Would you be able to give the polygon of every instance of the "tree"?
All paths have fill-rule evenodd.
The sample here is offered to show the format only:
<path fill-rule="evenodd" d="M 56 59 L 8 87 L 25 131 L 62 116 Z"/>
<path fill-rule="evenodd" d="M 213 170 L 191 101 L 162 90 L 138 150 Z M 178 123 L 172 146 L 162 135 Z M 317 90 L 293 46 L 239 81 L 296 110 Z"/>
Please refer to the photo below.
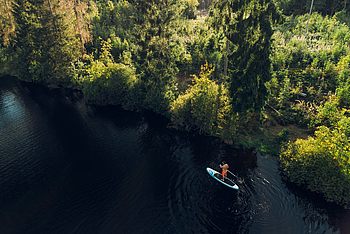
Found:
<path fill-rule="evenodd" d="M 349 7 L 348 0 L 315 0 L 314 3 L 314 11 L 321 13 L 323 15 L 332 15 L 339 11 L 343 10 L 348 11 Z M 276 4 L 278 4 L 286 15 L 290 15 L 294 14 L 295 15 L 305 14 L 309 12 L 312 0 L 303 1 L 297 0 L 275 0 Z"/>
<path fill-rule="evenodd" d="M 213 0 L 200 0 L 199 3 L 199 9 L 204 10 L 205 10 L 209 9 L 210 5 L 212 1 Z"/>
<path fill-rule="evenodd" d="M 228 90 L 223 84 L 218 84 L 214 81 L 210 79 L 210 77 L 213 71 L 207 65 L 203 66 L 199 77 L 194 76 L 193 83 L 186 91 L 184 94 L 178 96 L 178 98 L 172 102 L 170 111 L 171 115 L 171 119 L 174 126 L 183 128 L 188 130 L 193 129 L 198 129 L 200 132 L 219 137 L 224 140 L 231 140 L 236 137 L 238 126 L 238 114 L 233 112 Z"/>
<path fill-rule="evenodd" d="M 17 0 L 14 10 L 14 15 L 17 28 L 16 39 L 16 48 L 19 55 L 19 65 L 20 73 L 24 79 L 38 81 L 48 83 L 67 83 L 69 80 L 71 64 L 80 56 L 80 51 L 75 49 L 80 47 L 74 31 L 74 27 L 68 23 L 71 21 L 70 15 L 65 12 L 60 11 L 60 3 L 55 0 Z"/>
<path fill-rule="evenodd" d="M 22 78 L 29 80 L 32 73 L 39 72 L 38 63 L 42 49 L 40 44 L 36 39 L 39 35 L 39 31 L 42 26 L 37 16 L 40 15 L 40 8 L 39 4 L 36 4 L 37 2 L 26 0 L 17 0 L 14 9 L 14 14 L 16 26 L 16 45 L 17 51 L 19 55 L 19 64 L 18 69 L 21 71 L 18 73 L 22 74 Z"/>
<path fill-rule="evenodd" d="M 225 37 L 227 41 L 226 51 L 224 53 L 227 58 L 227 74 L 229 77 L 230 89 L 231 95 L 234 101 L 234 106 L 236 110 L 245 111 L 251 109 L 258 110 L 265 104 L 266 90 L 265 83 L 271 79 L 270 70 L 270 57 L 271 37 L 273 33 L 272 26 L 273 20 L 277 19 L 277 15 L 275 6 L 272 0 L 215 0 L 210 13 L 213 27 Z"/>
<path fill-rule="evenodd" d="M 179 44 L 176 38 L 178 34 L 177 30 L 181 20 L 184 16 L 184 12 L 188 6 L 188 0 L 170 0 L 166 1 L 160 0 L 130 0 L 129 2 L 132 6 L 134 10 L 133 15 L 134 22 L 133 37 L 138 39 L 135 43 L 137 47 L 135 59 L 137 71 L 141 74 L 141 78 L 145 95 L 144 102 L 145 106 L 157 112 L 164 113 L 169 107 L 169 103 L 175 98 L 176 84 L 176 76 L 178 72 L 177 62 L 178 56 L 178 50 Z"/>
<path fill-rule="evenodd" d="M 14 36 L 15 31 L 14 22 L 12 11 L 13 5 L 13 1 L 11 0 L 0 0 L 0 47 L 3 46 L 7 46 L 10 44 L 11 40 Z"/>

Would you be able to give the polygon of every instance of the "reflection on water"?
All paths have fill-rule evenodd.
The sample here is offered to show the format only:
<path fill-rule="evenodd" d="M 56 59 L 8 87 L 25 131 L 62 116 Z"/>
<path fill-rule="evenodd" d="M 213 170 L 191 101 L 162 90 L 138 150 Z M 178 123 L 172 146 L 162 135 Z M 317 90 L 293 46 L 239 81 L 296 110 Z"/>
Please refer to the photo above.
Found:
<path fill-rule="evenodd" d="M 42 87 L 23 84 L 8 78 L 0 78 L 0 233 L 7 233 L 350 233 L 350 212 L 323 201 L 319 198 L 283 181 L 280 175 L 277 162 L 274 158 L 232 148 L 210 137 L 192 136 L 169 129 L 166 120 L 148 113 L 127 112 L 115 107 L 99 107 L 87 106 L 80 99 L 72 101 L 73 93 L 60 90 L 50 91 Z M 211 178 L 206 171 L 206 167 L 217 168 L 222 160 L 227 161 L 232 169 L 242 178 L 239 192 L 230 190 Z"/>

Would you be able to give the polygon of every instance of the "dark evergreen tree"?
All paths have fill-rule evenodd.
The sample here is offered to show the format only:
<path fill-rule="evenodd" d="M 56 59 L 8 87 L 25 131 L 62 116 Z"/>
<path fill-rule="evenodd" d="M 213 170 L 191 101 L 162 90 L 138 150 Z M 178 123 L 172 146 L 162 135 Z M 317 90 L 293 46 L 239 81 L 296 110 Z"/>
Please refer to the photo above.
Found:
<path fill-rule="evenodd" d="M 39 63 L 42 52 L 42 48 L 40 43 L 35 39 L 39 37 L 39 32 L 42 26 L 38 16 L 41 15 L 41 6 L 44 1 L 28 0 L 19 0 L 15 1 L 14 14 L 16 26 L 16 42 L 15 46 L 18 53 L 18 64 L 19 74 L 25 79 L 30 80 L 32 76 L 37 76 L 40 74 L 41 66 Z"/>
<path fill-rule="evenodd" d="M 234 106 L 236 110 L 243 111 L 251 109 L 258 110 L 265 104 L 266 90 L 265 83 L 270 80 L 270 57 L 271 37 L 273 33 L 272 26 L 272 22 L 277 16 L 275 5 L 272 0 L 216 0 L 213 4 L 210 14 L 212 20 L 212 24 L 217 30 L 223 34 L 227 41 L 226 51 L 224 53 L 227 57 L 227 75 L 229 76 L 230 90 Z"/>
<path fill-rule="evenodd" d="M 186 1 L 172 0 L 162 1 L 164 0 L 130 0 L 129 2 L 133 5 L 134 11 L 135 26 L 133 32 L 135 38 L 137 38 L 137 46 L 138 46 L 136 62 L 139 74 L 142 74 L 141 79 L 142 79 L 146 95 L 144 100 L 146 106 L 158 112 L 164 113 L 165 110 L 169 108 L 169 101 L 174 98 L 174 89 L 175 79 L 178 72 L 176 61 L 177 54 L 176 47 L 176 42 L 172 39 L 177 33 L 177 27 L 181 18 L 187 6 Z"/>

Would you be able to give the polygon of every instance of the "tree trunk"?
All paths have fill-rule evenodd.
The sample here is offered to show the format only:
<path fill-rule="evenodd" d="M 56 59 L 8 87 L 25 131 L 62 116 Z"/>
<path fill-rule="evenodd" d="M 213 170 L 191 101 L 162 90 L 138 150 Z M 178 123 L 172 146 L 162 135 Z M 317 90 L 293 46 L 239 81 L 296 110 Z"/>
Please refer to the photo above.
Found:
<path fill-rule="evenodd" d="M 51 5 L 51 0 L 48 0 L 48 3 L 51 14 L 54 15 L 53 10 L 52 3 Z"/>
<path fill-rule="evenodd" d="M 79 13 L 77 9 L 77 6 L 80 5 L 80 0 L 74 0 L 74 10 L 76 21 L 76 26 L 80 41 L 82 49 L 83 50 L 84 50 L 84 46 L 85 42 L 83 37 L 82 34 L 81 24 L 79 16 Z"/>
<path fill-rule="evenodd" d="M 224 76 L 227 77 L 228 75 L 228 64 L 229 48 L 229 41 L 230 40 L 226 39 L 226 50 L 225 54 L 224 69 Z"/>
<path fill-rule="evenodd" d="M 312 12 L 314 1 L 315 0 L 312 0 L 309 13 L 309 18 L 307 22 L 306 29 L 306 33 L 308 33 L 309 20 L 310 20 Z"/>
<path fill-rule="evenodd" d="M 342 9 L 346 11 L 347 4 L 347 0 L 344 0 L 344 9 Z"/>
<path fill-rule="evenodd" d="M 49 9 L 52 17 L 53 19 L 53 23 L 56 33 L 58 30 L 58 28 L 55 16 L 53 9 L 53 7 L 51 1 L 52 0 L 48 0 Z"/>

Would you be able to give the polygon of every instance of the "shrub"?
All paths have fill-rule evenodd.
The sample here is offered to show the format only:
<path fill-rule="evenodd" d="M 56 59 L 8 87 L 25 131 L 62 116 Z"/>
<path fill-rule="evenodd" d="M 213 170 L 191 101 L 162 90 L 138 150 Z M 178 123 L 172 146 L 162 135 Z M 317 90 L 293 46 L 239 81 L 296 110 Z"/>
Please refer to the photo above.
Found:
<path fill-rule="evenodd" d="M 187 129 L 197 129 L 201 132 L 220 137 L 226 140 L 232 139 L 236 135 L 238 118 L 237 114 L 233 112 L 228 90 L 224 85 L 220 85 L 209 79 L 209 77 L 212 71 L 202 71 L 199 77 L 194 76 L 194 83 L 184 94 L 179 96 L 175 101 L 171 103 L 171 118 L 174 125 L 180 127 Z"/>
<path fill-rule="evenodd" d="M 335 202 L 342 205 L 350 205 L 350 144 L 349 140 L 350 134 L 350 117 L 343 116 L 333 127 L 320 126 L 314 136 L 305 140 L 299 139 L 289 144 L 283 148 L 280 156 L 282 168 L 291 181 L 301 185 L 305 185 L 308 189 L 322 194 L 327 200 Z"/>
<path fill-rule="evenodd" d="M 126 108 L 134 107 L 136 103 L 135 87 L 138 81 L 135 70 L 132 66 L 114 62 L 112 55 L 110 53 L 111 46 L 109 41 L 103 42 L 102 50 L 98 59 L 95 60 L 92 56 L 86 56 L 85 66 L 83 62 L 77 70 L 78 75 L 74 78 L 81 84 L 84 95 L 89 102 L 102 105 L 121 105 Z"/>
<path fill-rule="evenodd" d="M 18 75 L 15 73 L 18 73 L 15 65 L 14 64 L 15 57 L 11 47 L 2 47 L 0 44 L 0 75 Z"/>
<path fill-rule="evenodd" d="M 94 62 L 96 63 L 92 66 L 91 79 L 85 81 L 83 87 L 83 91 L 86 98 L 89 102 L 105 105 L 109 104 L 116 105 L 121 105 L 125 107 L 129 107 L 133 105 L 133 101 L 132 101 L 130 96 L 133 91 L 133 88 L 137 80 L 134 70 L 127 66 L 123 64 L 115 63 L 104 65 L 99 62 Z"/>
<path fill-rule="evenodd" d="M 350 82 L 348 81 L 342 86 L 337 88 L 337 95 L 339 98 L 340 104 L 348 108 L 350 107 Z"/>
<path fill-rule="evenodd" d="M 349 63 L 350 59 L 349 57 L 350 51 L 348 45 L 350 42 L 350 28 L 340 22 L 334 17 L 323 17 L 316 13 L 311 15 L 310 21 L 308 15 L 298 16 L 294 18 L 291 16 L 285 24 L 278 27 L 273 37 L 273 52 L 271 56 L 273 69 L 272 73 L 273 79 L 267 84 L 269 92 L 269 105 L 276 109 L 280 114 L 276 119 L 286 123 L 295 123 L 305 125 L 311 118 L 311 113 L 307 113 L 307 106 L 311 106 L 315 103 L 323 102 L 328 94 L 335 94 L 336 90 L 341 97 L 343 103 L 348 104 L 347 90 L 346 86 L 347 78 L 350 73 Z M 302 107 L 300 103 L 304 104 Z"/>

